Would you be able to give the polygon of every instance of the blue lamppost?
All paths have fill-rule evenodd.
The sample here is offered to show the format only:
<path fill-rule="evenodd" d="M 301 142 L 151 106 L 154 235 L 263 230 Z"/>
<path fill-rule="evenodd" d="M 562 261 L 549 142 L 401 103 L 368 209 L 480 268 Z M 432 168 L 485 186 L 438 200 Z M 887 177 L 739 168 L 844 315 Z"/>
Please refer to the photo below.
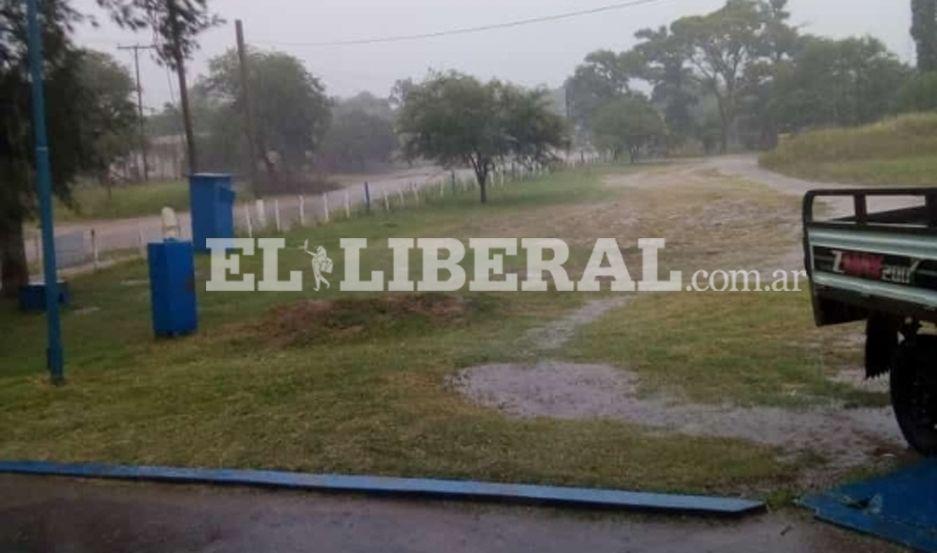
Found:
<path fill-rule="evenodd" d="M 28 53 L 30 66 L 37 189 L 41 217 L 47 325 L 48 337 L 47 362 L 52 382 L 56 384 L 64 383 L 64 357 L 61 342 L 61 330 L 59 308 L 59 295 L 55 253 L 52 196 L 52 179 L 46 126 L 44 89 L 42 36 L 38 18 L 37 0 L 25 0 L 27 8 Z"/>

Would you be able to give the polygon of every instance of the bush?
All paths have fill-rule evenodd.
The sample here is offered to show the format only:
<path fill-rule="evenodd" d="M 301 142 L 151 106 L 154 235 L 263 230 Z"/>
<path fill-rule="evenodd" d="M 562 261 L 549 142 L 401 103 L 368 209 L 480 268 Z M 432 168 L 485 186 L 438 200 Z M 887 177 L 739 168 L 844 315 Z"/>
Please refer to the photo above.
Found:
<path fill-rule="evenodd" d="M 933 111 L 937 110 L 937 71 L 918 74 L 903 87 L 899 97 L 899 108 L 901 112 L 918 112 Z"/>
<path fill-rule="evenodd" d="M 876 159 L 887 160 L 919 156 L 937 156 L 937 113 L 914 113 L 900 116 L 862 127 L 813 131 L 784 139 L 775 150 L 762 156 L 761 164 L 770 168 L 779 168 L 802 164 Z"/>

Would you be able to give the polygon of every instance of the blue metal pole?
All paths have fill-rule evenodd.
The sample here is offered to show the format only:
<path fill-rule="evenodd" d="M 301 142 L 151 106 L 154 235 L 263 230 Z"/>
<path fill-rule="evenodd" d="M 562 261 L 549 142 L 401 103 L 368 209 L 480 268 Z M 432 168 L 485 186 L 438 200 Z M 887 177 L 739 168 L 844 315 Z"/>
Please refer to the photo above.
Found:
<path fill-rule="evenodd" d="M 38 18 L 37 0 L 26 0 L 28 25 L 28 43 L 33 115 L 33 126 L 36 154 L 36 175 L 42 227 L 46 312 L 48 335 L 47 362 L 52 382 L 58 385 L 64 381 L 63 362 L 64 358 L 61 342 L 61 330 L 59 310 L 59 295 L 55 253 L 52 197 L 52 179 L 46 127 L 43 66 L 44 60 L 41 31 Z"/>

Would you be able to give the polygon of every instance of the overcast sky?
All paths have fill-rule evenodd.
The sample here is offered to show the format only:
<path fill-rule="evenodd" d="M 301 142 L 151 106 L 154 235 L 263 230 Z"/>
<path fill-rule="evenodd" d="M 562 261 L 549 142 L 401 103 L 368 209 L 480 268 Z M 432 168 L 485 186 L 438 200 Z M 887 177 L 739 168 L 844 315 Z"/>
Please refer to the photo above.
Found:
<path fill-rule="evenodd" d="M 190 78 L 205 71 L 208 59 L 235 45 L 234 19 L 243 19 L 248 43 L 259 48 L 284 50 L 302 59 L 310 71 L 323 80 L 330 95 L 347 96 L 366 90 L 385 97 L 397 78 L 424 76 L 429 69 L 455 69 L 485 78 L 497 77 L 525 85 L 559 86 L 588 52 L 602 48 L 622 50 L 634 45 L 633 33 L 640 28 L 665 24 L 680 16 L 710 12 L 723 4 L 723 0 L 665 0 L 621 10 L 510 29 L 400 43 L 335 47 L 302 46 L 307 43 L 424 33 L 496 23 L 599 7 L 614 0 L 209 0 L 213 9 L 227 20 L 226 24 L 203 34 L 200 48 L 189 68 Z M 910 35 L 910 0 L 789 0 L 794 22 L 807 32 L 836 37 L 870 34 L 881 39 L 902 59 L 912 63 L 915 51 Z M 116 50 L 117 44 L 148 43 L 151 35 L 127 33 L 106 21 L 99 29 L 79 28 L 78 42 L 88 47 L 113 53 L 121 62 L 131 66 L 131 53 Z M 168 74 L 147 56 L 141 62 L 146 105 L 156 108 L 171 99 Z M 75 6 L 94 14 L 95 0 L 75 0 Z"/>

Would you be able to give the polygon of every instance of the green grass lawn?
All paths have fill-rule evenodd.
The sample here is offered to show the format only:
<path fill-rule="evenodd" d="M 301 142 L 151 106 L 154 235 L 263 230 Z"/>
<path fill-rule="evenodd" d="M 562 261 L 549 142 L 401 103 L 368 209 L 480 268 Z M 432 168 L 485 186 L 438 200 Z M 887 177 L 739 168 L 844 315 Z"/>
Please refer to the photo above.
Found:
<path fill-rule="evenodd" d="M 146 266 L 135 261 L 71 281 L 74 303 L 63 315 L 68 385 L 51 387 L 43 372 L 43 319 L 0 305 L 0 458 L 258 468 L 607 486 L 668 491 L 752 493 L 789 486 L 799 462 L 779 460 L 772 449 L 737 440 L 678 436 L 611 421 L 517 420 L 469 403 L 446 385 L 447 378 L 465 367 L 484 362 L 525 360 L 537 355 L 525 342 L 525 332 L 581 306 L 583 294 L 533 294 L 413 296 L 355 295 L 336 291 L 312 292 L 310 270 L 304 294 L 261 294 L 199 293 L 201 331 L 186 339 L 158 340 L 151 335 Z M 613 236 L 632 246 L 639 237 L 661 235 L 673 240 L 662 262 L 675 267 L 743 261 L 792 240 L 793 229 L 772 226 L 779 209 L 797 210 L 796 202 L 757 187 L 711 175 L 669 191 L 602 184 L 626 169 L 567 172 L 493 191 L 491 205 L 482 207 L 473 193 L 386 215 L 359 218 L 289 233 L 281 265 L 300 269 L 309 261 L 298 247 L 307 239 L 328 249 L 342 275 L 339 237 L 368 237 L 373 244 L 390 237 L 563 237 L 572 243 L 574 264 L 581 267 L 596 237 Z M 849 391 L 817 381 L 818 347 L 835 357 L 852 350 L 835 342 L 800 348 L 785 348 L 809 334 L 808 307 L 801 295 L 713 300 L 683 295 L 641 298 L 600 325 L 588 326 L 567 356 L 574 359 L 599 359 L 626 367 L 635 362 L 648 387 L 676 387 L 697 401 L 733 401 L 742 404 L 788 405 L 790 390 L 804 390 L 805 397 L 857 399 Z M 391 253 L 379 248 L 367 251 L 362 270 L 388 269 Z M 208 276 L 206 259 L 198 259 L 199 280 Z M 244 269 L 259 271 L 259 261 L 244 259 Z M 723 225 L 718 210 L 736 217 Z M 648 326 L 629 325 L 633 316 Z"/>
<path fill-rule="evenodd" d="M 782 143 L 777 149 L 762 156 L 761 163 L 768 168 L 796 177 L 814 180 L 872 186 L 937 186 L 937 113 L 906 115 L 863 127 L 814 131 L 790 139 Z"/>
<path fill-rule="evenodd" d="M 158 216 L 163 207 L 171 207 L 178 211 L 187 211 L 189 207 L 189 196 L 188 185 L 180 181 L 167 181 L 113 187 L 110 198 L 106 189 L 101 186 L 86 184 L 77 186 L 73 192 L 74 208 L 60 203 L 56 206 L 56 216 L 58 220 L 67 221 L 85 219 L 114 219 L 147 216 Z"/>

